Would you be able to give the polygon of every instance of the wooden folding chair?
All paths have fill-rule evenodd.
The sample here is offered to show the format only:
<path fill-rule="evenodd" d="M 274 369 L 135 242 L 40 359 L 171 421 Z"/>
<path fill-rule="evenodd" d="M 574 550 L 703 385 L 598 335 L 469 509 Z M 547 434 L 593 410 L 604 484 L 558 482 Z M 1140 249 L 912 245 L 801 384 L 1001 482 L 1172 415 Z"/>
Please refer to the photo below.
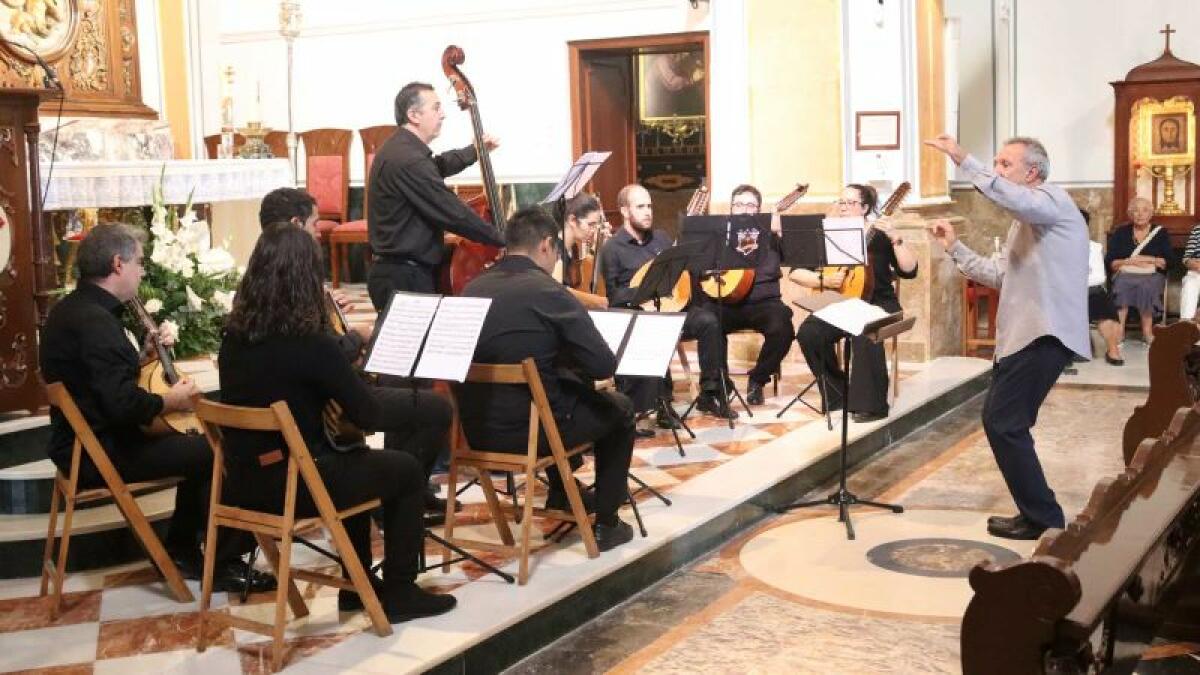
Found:
<path fill-rule="evenodd" d="M 207 644 L 205 624 L 210 621 L 269 636 L 273 639 L 271 667 L 273 671 L 281 669 L 284 653 L 283 644 L 289 604 L 296 619 L 308 615 L 308 609 L 295 583 L 295 579 L 357 592 L 378 636 L 388 636 L 392 630 L 362 562 L 351 544 L 342 522 L 347 518 L 379 507 L 382 501 L 377 498 L 337 511 L 286 403 L 280 400 L 267 408 L 238 407 L 202 400 L 196 403 L 196 410 L 214 454 L 214 464 L 198 626 L 197 651 L 205 651 Z M 278 581 L 273 624 L 268 624 L 226 614 L 209 612 L 215 563 L 214 552 L 218 526 L 252 532 L 274 569 Z M 287 475 L 282 515 L 220 504 L 224 469 L 223 432 L 224 428 L 279 432 L 283 437 L 288 454 Z M 329 532 L 334 548 L 351 577 L 349 581 L 339 576 L 290 568 L 292 544 L 295 533 L 319 524 Z M 320 515 L 296 520 L 295 511 L 299 479 L 303 480 Z"/>
<path fill-rule="evenodd" d="M 121 477 L 65 386 L 58 382 L 46 385 L 48 402 L 64 415 L 76 436 L 68 475 L 64 476 L 61 470 L 56 471 L 53 485 L 46 544 L 44 550 L 39 597 L 46 597 L 52 581 L 54 586 L 50 614 L 51 618 L 57 618 L 60 609 L 74 513 L 77 505 L 111 498 L 177 600 L 184 603 L 191 603 L 195 598 L 185 584 L 181 574 L 135 500 L 135 494 L 167 488 L 180 482 L 179 477 L 127 484 Z M 107 487 L 79 490 L 78 484 L 83 452 L 92 460 Z M 54 546 L 59 506 L 63 508 L 63 524 L 55 563 Z"/>
<path fill-rule="evenodd" d="M 529 576 L 529 560 L 533 516 L 537 516 L 577 524 L 588 556 L 593 559 L 599 555 L 592 528 L 567 459 L 590 449 L 591 443 L 583 444 L 568 450 L 564 446 L 534 360 L 526 357 L 520 364 L 471 364 L 465 382 L 494 385 L 526 385 L 531 393 L 528 440 L 525 449 L 514 452 L 477 451 L 470 448 L 463 432 L 455 401 L 448 483 L 448 495 L 444 531 L 444 538 L 454 545 L 519 557 L 518 585 L 525 585 Z M 502 544 L 453 536 L 456 522 L 456 487 L 460 471 L 468 467 L 476 473 Z M 492 471 L 520 473 L 524 475 L 523 505 L 520 510 L 521 541 L 516 545 L 505 512 L 517 512 L 517 508 L 501 504 L 490 477 Z M 551 466 L 557 467 L 571 508 L 570 512 L 534 508 L 532 499 L 537 473 Z M 549 443 L 551 455 L 538 457 L 539 430 L 543 430 Z M 450 550 L 443 549 L 443 560 L 450 559 Z"/>

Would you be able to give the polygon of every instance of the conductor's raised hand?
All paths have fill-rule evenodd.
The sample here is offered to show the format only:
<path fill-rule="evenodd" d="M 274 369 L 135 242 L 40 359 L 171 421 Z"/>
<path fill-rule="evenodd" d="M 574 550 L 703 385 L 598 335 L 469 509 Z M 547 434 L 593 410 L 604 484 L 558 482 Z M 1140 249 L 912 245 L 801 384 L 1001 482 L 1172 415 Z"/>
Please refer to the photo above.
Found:
<path fill-rule="evenodd" d="M 946 219 L 934 219 L 928 223 L 927 229 L 931 236 L 941 244 L 943 248 L 947 250 L 953 245 L 957 238 L 955 230 L 952 224 Z"/>
<path fill-rule="evenodd" d="M 954 137 L 947 134 L 942 134 L 933 139 L 925 140 L 924 144 L 937 150 L 945 154 L 953 160 L 956 164 L 960 164 L 965 158 L 967 153 L 958 143 Z"/>
<path fill-rule="evenodd" d="M 500 145 L 500 140 L 496 137 L 486 133 L 483 136 L 483 143 L 489 152 L 497 149 Z"/>

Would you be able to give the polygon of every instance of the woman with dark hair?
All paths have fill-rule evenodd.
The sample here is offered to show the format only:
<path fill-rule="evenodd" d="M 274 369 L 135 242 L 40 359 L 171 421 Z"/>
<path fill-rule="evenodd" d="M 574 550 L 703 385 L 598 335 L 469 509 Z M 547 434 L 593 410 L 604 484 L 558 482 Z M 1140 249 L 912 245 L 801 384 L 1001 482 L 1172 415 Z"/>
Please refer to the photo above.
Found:
<path fill-rule="evenodd" d="M 382 408 L 377 398 L 355 372 L 331 332 L 325 303 L 320 252 L 312 237 L 297 227 L 268 227 L 260 236 L 234 301 L 218 360 L 222 400 L 231 405 L 264 407 L 280 400 L 286 401 L 336 507 L 342 508 L 373 498 L 382 499 L 384 541 L 383 582 L 372 579 L 391 623 L 443 613 L 456 605 L 454 596 L 427 593 L 416 585 L 418 558 L 423 541 L 422 505 L 424 490 L 423 471 L 410 453 L 372 450 L 362 447 L 338 452 L 324 431 L 322 413 L 330 399 L 338 403 L 349 420 L 364 430 L 378 428 Z M 277 433 L 230 430 L 226 434 L 226 497 L 234 504 L 256 509 L 281 511 L 288 465 L 273 451 L 286 447 Z M 371 564 L 370 515 L 363 513 L 344 520 L 349 538 L 365 567 Z M 311 497 L 301 484 L 297 497 L 296 515 L 302 517 L 317 515 Z M 350 611 L 363 607 L 356 592 L 339 591 L 339 610 Z"/>
<path fill-rule="evenodd" d="M 1123 340 L 1128 310 L 1132 307 L 1138 311 L 1143 338 L 1148 345 L 1153 339 L 1153 321 L 1155 312 L 1165 311 L 1162 301 L 1166 278 L 1166 268 L 1173 254 L 1167 231 L 1151 222 L 1154 214 L 1153 204 L 1145 197 L 1136 197 L 1129 203 L 1127 211 L 1130 221 L 1114 229 L 1109 237 L 1105 263 L 1112 276 L 1110 288 L 1113 302 L 1117 307 L 1120 335 Z"/>
<path fill-rule="evenodd" d="M 839 410 L 847 404 L 856 422 L 869 422 L 887 417 L 889 410 L 887 394 L 889 380 L 884 347 L 862 336 L 851 338 L 851 376 L 848 385 L 848 403 L 843 393 L 847 388 L 846 377 L 836 356 L 834 345 L 845 336 L 843 331 L 820 319 L 810 315 L 799 326 L 796 337 L 808 365 L 821 390 L 826 411 Z M 899 233 L 883 222 L 870 219 L 878 214 L 878 194 L 872 186 L 860 184 L 848 184 L 828 215 L 836 217 L 863 217 L 866 221 L 867 254 L 873 273 L 873 285 L 870 302 L 891 314 L 901 309 L 893 284 L 895 278 L 912 279 L 917 275 L 917 259 Z M 789 277 L 800 285 L 818 290 L 839 289 L 845 280 L 845 273 L 823 274 L 811 270 L 797 269 Z"/>

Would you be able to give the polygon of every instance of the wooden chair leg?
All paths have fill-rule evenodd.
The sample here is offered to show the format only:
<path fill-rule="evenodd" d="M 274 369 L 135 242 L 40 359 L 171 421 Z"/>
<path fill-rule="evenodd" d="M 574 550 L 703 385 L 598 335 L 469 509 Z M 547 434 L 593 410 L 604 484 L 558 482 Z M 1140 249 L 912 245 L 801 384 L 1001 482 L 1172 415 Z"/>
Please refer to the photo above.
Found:
<path fill-rule="evenodd" d="M 68 494 L 64 496 L 65 503 L 62 533 L 59 540 L 58 557 L 54 572 L 54 588 L 49 615 L 52 620 L 57 618 L 60 612 L 65 575 L 65 570 L 68 558 L 71 530 L 75 507 L 74 494 Z"/>
<path fill-rule="evenodd" d="M 290 561 L 292 545 L 292 534 L 289 527 L 282 534 L 280 549 L 268 553 L 268 549 L 275 547 L 274 539 L 269 539 L 270 546 L 264 546 L 263 550 L 270 557 L 274 554 L 277 558 L 277 574 L 278 586 L 276 592 L 274 621 L 272 634 L 271 665 L 272 672 L 277 672 L 282 669 L 284 654 L 284 641 L 287 618 L 287 605 L 291 603 L 292 591 L 296 589 L 290 574 Z"/>
<path fill-rule="evenodd" d="M 898 397 L 899 381 L 898 372 L 898 357 L 899 353 L 898 346 L 898 336 L 892 336 L 892 357 L 891 362 L 892 397 L 893 403 Z"/>
<path fill-rule="evenodd" d="M 131 493 L 123 491 L 113 493 L 113 498 L 135 535 L 141 543 L 154 564 L 163 576 L 165 581 L 178 601 L 184 603 L 194 602 L 194 597 L 186 585 L 180 572 L 146 519 Z"/>
<path fill-rule="evenodd" d="M 479 481 L 490 513 L 502 543 L 508 546 L 513 546 L 515 541 L 503 509 L 501 508 L 499 498 L 492 483 L 490 471 L 477 468 Z"/>
<path fill-rule="evenodd" d="M 48 520 L 47 537 L 42 561 L 39 597 L 45 597 L 49 589 L 49 584 L 56 569 L 53 556 L 56 537 L 58 511 L 60 507 L 60 496 L 61 492 L 60 477 L 56 475 L 52 488 L 52 495 Z M 61 579 L 54 578 L 56 586 L 61 584 Z"/>
<path fill-rule="evenodd" d="M 676 352 L 688 383 L 689 392 L 692 398 L 696 398 L 699 394 L 699 388 L 692 375 L 692 373 L 686 352 L 682 344 L 677 344 Z"/>
<path fill-rule="evenodd" d="M 280 587 L 284 585 L 281 569 L 282 562 L 280 552 L 274 539 L 267 535 L 255 532 L 255 539 L 274 570 Z M 292 610 L 294 618 L 308 617 L 309 611 L 302 595 L 295 583 L 289 576 L 288 587 L 288 603 Z"/>
<path fill-rule="evenodd" d="M 341 268 L 340 255 L 340 245 L 332 240 L 332 233 L 330 233 L 329 249 L 330 253 L 331 280 L 332 286 L 335 289 L 340 287 L 340 272 Z"/>
<path fill-rule="evenodd" d="M 533 516 L 533 493 L 536 483 L 533 465 L 529 464 L 526 469 L 524 491 L 524 502 L 522 511 L 520 553 L 518 585 L 526 585 L 529 574 L 529 558 L 531 542 L 531 535 Z M 564 483 L 570 478 L 572 474 L 566 473 L 564 477 Z"/>
<path fill-rule="evenodd" d="M 447 472 L 447 504 L 443 527 L 443 538 L 448 542 L 452 540 L 456 523 L 457 493 L 457 479 L 460 468 L 452 449 L 451 454 L 450 465 Z M 448 573 L 450 569 L 448 561 L 451 557 L 451 551 L 448 545 L 442 545 L 441 550 L 443 562 L 441 566 L 443 574 Z"/>
<path fill-rule="evenodd" d="M 342 559 L 342 563 L 362 601 L 366 612 L 379 636 L 383 637 L 392 634 L 392 628 L 382 608 L 380 600 L 370 582 L 367 574 L 341 522 L 326 523 L 336 550 Z"/>
<path fill-rule="evenodd" d="M 555 457 L 556 465 L 563 479 L 564 490 L 567 496 L 571 511 L 584 543 L 588 558 L 595 558 L 600 554 L 595 540 L 594 529 L 590 526 L 590 522 L 570 466 L 565 457 Z"/>
<path fill-rule="evenodd" d="M 217 531 L 218 527 L 214 518 L 210 515 L 206 531 L 201 591 L 200 606 L 197 623 L 197 652 L 205 652 L 208 643 L 205 627 L 205 621 L 210 608 L 215 562 Z"/>

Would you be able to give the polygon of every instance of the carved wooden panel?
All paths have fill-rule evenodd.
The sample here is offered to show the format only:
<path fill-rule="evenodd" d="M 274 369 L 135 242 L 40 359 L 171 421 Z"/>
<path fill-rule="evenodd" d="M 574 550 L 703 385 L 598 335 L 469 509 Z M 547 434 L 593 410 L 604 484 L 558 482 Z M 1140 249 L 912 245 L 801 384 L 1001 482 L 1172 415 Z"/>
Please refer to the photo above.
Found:
<path fill-rule="evenodd" d="M 66 94 L 62 109 L 64 115 L 81 116 L 156 117 L 156 112 L 143 104 L 141 97 L 136 17 L 133 0 L 26 0 L 22 2 L 3 0 L 0 4 L 0 88 L 39 88 L 43 86 L 43 70 L 30 50 L 36 51 L 56 72 Z M 42 105 L 42 115 L 58 114 L 59 101 L 48 101 Z"/>

